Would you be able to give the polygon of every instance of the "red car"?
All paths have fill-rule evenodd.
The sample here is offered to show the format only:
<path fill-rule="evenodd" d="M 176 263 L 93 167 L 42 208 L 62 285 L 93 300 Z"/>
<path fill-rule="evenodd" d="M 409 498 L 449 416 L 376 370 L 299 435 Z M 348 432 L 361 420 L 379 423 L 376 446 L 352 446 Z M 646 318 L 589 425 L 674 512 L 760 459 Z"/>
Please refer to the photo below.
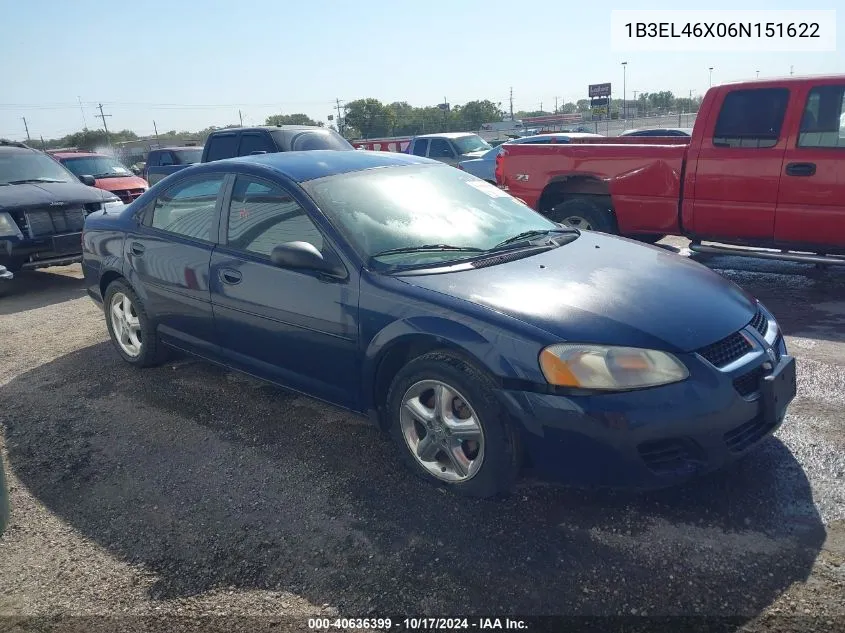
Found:
<path fill-rule="evenodd" d="M 845 75 L 744 82 L 714 87 L 705 94 L 690 137 L 591 139 L 572 145 L 506 145 L 497 160 L 496 183 L 551 219 L 585 228 L 653 241 L 667 234 L 690 237 L 692 250 L 821 263 L 842 263 L 845 247 Z M 705 241 L 722 245 L 703 245 Z"/>
<path fill-rule="evenodd" d="M 110 156 L 104 154 L 72 151 L 74 152 L 51 152 L 52 156 L 82 180 L 85 176 L 94 178 L 93 186 L 113 193 L 120 198 L 125 205 L 132 202 L 149 188 L 147 181 L 135 175 L 118 160 Z"/>

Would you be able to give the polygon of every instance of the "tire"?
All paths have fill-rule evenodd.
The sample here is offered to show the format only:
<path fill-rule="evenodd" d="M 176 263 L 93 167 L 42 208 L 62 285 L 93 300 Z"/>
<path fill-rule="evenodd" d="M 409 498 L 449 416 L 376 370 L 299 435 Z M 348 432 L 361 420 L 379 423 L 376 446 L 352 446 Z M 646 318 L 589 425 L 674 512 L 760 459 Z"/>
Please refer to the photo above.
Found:
<path fill-rule="evenodd" d="M 582 196 L 572 198 L 555 205 L 547 215 L 552 221 L 580 228 L 612 234 L 618 234 L 618 229 L 612 209 L 601 206 L 591 197 Z M 570 222 L 573 218 L 578 218 L 581 222 Z"/>
<path fill-rule="evenodd" d="M 123 280 L 115 280 L 107 287 L 104 299 L 104 310 L 108 331 L 113 344 L 122 358 L 127 362 L 138 367 L 151 367 L 162 363 L 167 355 L 166 347 L 159 341 L 154 327 L 146 312 L 140 299 L 131 287 Z M 121 298 L 128 300 L 131 308 L 128 312 L 130 318 L 118 327 L 123 328 L 131 323 L 137 334 L 135 338 L 129 337 L 129 342 L 133 343 L 136 338 L 139 343 L 137 353 L 133 354 L 129 352 L 116 332 L 116 316 L 113 304 L 118 302 L 122 305 L 123 312 L 127 314 L 127 304 Z"/>
<path fill-rule="evenodd" d="M 490 378 L 460 358 L 448 352 L 430 352 L 411 361 L 398 372 L 388 391 L 386 409 L 389 433 L 407 467 L 422 479 L 468 497 L 486 498 L 505 493 L 511 488 L 520 470 L 522 453 L 518 432 L 511 423 L 495 392 L 496 387 Z M 438 423 L 431 419 L 436 389 L 445 388 L 440 392 L 449 412 L 450 426 L 441 422 L 440 432 L 433 428 Z M 438 444 L 424 464 L 411 444 L 418 439 L 417 450 L 429 436 L 429 444 Z M 424 404 L 431 408 L 413 410 L 426 412 L 426 417 L 411 413 L 405 402 Z M 457 440 L 456 433 L 477 439 Z M 452 459 L 448 457 L 447 445 L 454 451 Z M 464 473 L 457 467 L 463 463 Z M 475 433 L 473 423 L 481 433 Z M 432 426 L 429 430 L 425 421 Z"/>
<path fill-rule="evenodd" d="M 630 238 L 644 243 L 651 244 L 655 244 L 666 236 L 662 234 L 638 234 L 629 236 Z"/>

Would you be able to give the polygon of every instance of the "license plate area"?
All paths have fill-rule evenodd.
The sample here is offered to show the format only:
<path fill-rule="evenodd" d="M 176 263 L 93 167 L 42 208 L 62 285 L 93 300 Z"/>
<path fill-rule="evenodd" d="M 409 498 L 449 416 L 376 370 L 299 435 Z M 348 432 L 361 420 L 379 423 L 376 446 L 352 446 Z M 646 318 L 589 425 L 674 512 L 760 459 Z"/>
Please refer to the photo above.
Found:
<path fill-rule="evenodd" d="M 76 253 L 80 253 L 82 249 L 81 242 L 81 232 L 53 236 L 53 251 L 58 254 Z"/>
<path fill-rule="evenodd" d="M 784 416 L 787 407 L 797 393 L 797 378 L 794 357 L 785 355 L 771 375 L 766 376 L 761 380 L 760 387 L 762 410 L 765 420 L 773 425 Z"/>

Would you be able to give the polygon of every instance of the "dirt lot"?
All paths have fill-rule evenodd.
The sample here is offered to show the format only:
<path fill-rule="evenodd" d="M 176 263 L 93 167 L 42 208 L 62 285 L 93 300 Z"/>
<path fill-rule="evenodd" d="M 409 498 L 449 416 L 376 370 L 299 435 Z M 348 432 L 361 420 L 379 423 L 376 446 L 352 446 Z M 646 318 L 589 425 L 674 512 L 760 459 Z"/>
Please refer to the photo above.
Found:
<path fill-rule="evenodd" d="M 512 496 L 498 501 L 467 501 L 433 489 L 405 473 L 387 439 L 365 421 L 328 406 L 187 358 L 140 372 L 121 362 L 108 341 L 101 311 L 84 295 L 78 266 L 24 274 L 0 290 L 0 421 L 4 426 L 4 457 L 12 495 L 13 522 L 0 542 L 0 616 L 130 616 L 149 615 L 266 616 L 267 630 L 307 629 L 303 616 L 324 613 L 345 616 L 478 614 L 492 616 L 548 614 L 651 616 L 737 616 L 754 628 L 839 630 L 845 619 L 845 270 L 717 257 L 706 262 L 759 297 L 777 314 L 799 364 L 799 394 L 781 431 L 752 456 L 728 470 L 680 489 L 643 495 L 573 490 L 526 480 Z M 0 629 L 34 630 L 31 622 L 0 618 Z"/>

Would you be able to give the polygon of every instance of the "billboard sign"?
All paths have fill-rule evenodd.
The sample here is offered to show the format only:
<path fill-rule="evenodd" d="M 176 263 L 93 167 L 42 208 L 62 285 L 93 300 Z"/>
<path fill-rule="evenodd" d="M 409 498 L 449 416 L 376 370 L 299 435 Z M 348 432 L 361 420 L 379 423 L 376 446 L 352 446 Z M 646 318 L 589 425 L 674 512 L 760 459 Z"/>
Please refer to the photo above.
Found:
<path fill-rule="evenodd" d="M 605 83 L 601 84 L 597 84 L 589 85 L 588 90 L 588 98 L 603 97 L 609 97 L 611 94 L 611 83 Z"/>

